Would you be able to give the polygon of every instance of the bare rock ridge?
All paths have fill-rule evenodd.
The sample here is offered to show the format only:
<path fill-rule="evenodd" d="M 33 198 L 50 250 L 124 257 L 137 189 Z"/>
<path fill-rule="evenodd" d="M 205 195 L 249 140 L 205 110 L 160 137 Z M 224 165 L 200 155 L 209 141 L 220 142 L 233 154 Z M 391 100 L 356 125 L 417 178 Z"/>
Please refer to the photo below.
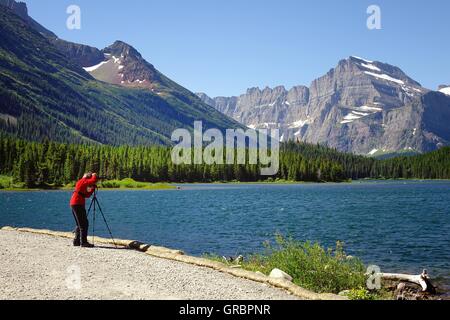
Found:
<path fill-rule="evenodd" d="M 26 3 L 22 2 L 17 2 L 14 0 L 0 0 L 0 4 L 8 8 L 25 21 L 30 27 L 44 36 L 61 52 L 67 56 L 74 63 L 82 67 L 92 66 L 102 61 L 104 57 L 101 51 L 96 48 L 80 44 L 69 42 L 58 38 L 55 34 L 44 27 L 29 16 Z"/>
<path fill-rule="evenodd" d="M 25 21 L 34 29 L 38 32 L 48 37 L 55 38 L 57 38 L 55 34 L 48 30 L 33 19 L 28 15 L 28 9 L 26 3 L 22 2 L 17 2 L 13 0 L 0 0 L 0 5 L 2 5 L 10 9 L 11 10 Z"/>
<path fill-rule="evenodd" d="M 450 96 L 450 87 L 441 85 L 439 92 L 423 88 L 420 83 L 410 78 L 399 68 L 388 64 L 355 57 L 350 57 L 341 61 L 325 75 L 313 81 L 309 87 L 298 86 L 288 90 L 282 87 L 260 89 L 256 88 L 249 89 L 246 93 L 238 97 L 223 97 L 211 98 L 204 94 L 197 94 L 201 99 L 223 113 L 252 128 L 280 128 L 283 141 L 294 140 L 324 144 L 342 151 L 368 155 L 376 155 L 395 152 L 428 152 L 450 144 Z"/>
<path fill-rule="evenodd" d="M 102 52 L 96 48 L 89 46 L 70 42 L 57 38 L 52 38 L 50 40 L 60 52 L 64 53 L 69 59 L 76 64 L 82 67 L 86 67 L 98 64 L 99 63 L 104 60 L 104 56 Z"/>

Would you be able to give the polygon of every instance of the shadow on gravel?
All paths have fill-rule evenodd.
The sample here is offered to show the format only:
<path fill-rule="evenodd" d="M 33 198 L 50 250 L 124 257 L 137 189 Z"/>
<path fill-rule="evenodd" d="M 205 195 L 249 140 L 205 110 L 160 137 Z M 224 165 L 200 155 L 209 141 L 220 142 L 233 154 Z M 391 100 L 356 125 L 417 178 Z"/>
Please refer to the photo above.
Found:
<path fill-rule="evenodd" d="M 116 250 L 120 250 L 133 251 L 133 249 L 131 248 L 123 247 L 119 247 L 115 248 L 117 247 L 103 246 L 99 246 L 95 245 L 95 247 L 91 249 L 101 249 Z"/>

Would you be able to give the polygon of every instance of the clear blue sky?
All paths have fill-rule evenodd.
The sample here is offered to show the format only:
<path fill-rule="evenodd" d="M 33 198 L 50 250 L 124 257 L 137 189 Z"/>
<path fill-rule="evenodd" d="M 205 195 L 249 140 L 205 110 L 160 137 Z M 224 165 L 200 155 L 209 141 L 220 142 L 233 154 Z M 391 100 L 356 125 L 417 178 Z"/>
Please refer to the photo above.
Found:
<path fill-rule="evenodd" d="M 403 0 L 317 0 L 313 1 L 291 0 L 266 1 L 262 0 L 133 0 L 123 1 L 89 0 L 24 0 L 28 5 L 30 15 L 61 38 L 102 48 L 118 40 L 128 42 L 141 52 L 143 56 L 163 73 L 192 91 L 201 91 L 213 96 L 242 94 L 247 88 L 283 85 L 289 88 L 299 84 L 309 85 L 311 81 L 325 73 L 337 64 L 340 59 L 355 55 L 396 65 L 402 68 L 406 73 L 426 87 L 436 89 L 439 84 L 450 84 L 450 0 L 411 1 Z M 69 31 L 66 27 L 66 8 L 73 3 L 79 5 L 82 11 L 82 30 Z M 382 12 L 382 30 L 369 31 L 366 26 L 367 7 L 372 4 L 380 5 Z"/>

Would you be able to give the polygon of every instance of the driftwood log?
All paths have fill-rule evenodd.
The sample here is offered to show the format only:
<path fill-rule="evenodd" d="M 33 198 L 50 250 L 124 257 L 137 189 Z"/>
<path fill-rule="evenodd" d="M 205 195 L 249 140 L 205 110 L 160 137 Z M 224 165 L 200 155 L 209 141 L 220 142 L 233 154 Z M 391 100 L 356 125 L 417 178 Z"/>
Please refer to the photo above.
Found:
<path fill-rule="evenodd" d="M 397 274 L 389 273 L 380 273 L 379 275 L 383 280 L 398 281 L 412 283 L 419 285 L 422 289 L 422 293 L 423 292 L 434 294 L 436 293 L 436 287 L 432 283 L 427 271 L 428 270 L 423 270 L 422 274 L 418 275 Z"/>

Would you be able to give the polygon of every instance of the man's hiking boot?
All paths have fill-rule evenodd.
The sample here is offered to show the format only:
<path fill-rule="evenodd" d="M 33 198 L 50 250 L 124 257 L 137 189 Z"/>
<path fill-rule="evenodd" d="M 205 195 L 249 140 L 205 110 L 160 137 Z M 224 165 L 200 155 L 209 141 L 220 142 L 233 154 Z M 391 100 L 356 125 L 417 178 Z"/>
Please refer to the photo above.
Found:
<path fill-rule="evenodd" d="M 80 247 L 85 248 L 94 248 L 94 245 L 87 242 L 80 245 L 82 246 Z"/>

